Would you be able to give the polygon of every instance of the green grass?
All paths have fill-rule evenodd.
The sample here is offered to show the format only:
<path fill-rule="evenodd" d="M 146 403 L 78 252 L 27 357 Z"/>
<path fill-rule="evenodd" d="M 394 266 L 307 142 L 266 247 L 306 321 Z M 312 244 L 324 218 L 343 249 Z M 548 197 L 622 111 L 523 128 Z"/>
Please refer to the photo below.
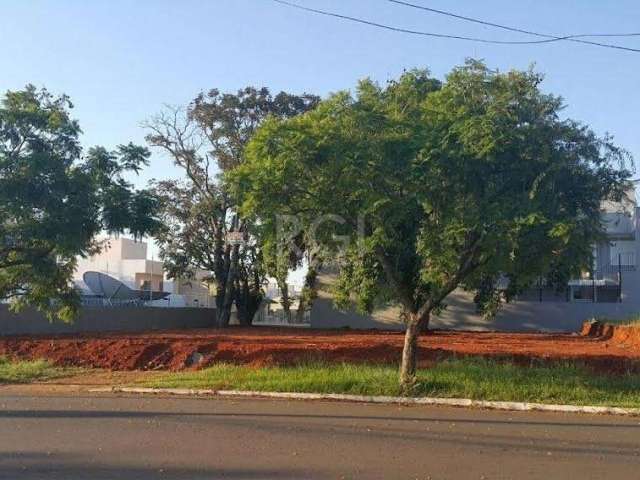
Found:
<path fill-rule="evenodd" d="M 640 326 L 640 313 L 633 315 L 620 319 L 599 318 L 595 319 L 603 323 L 618 325 L 631 326 Z"/>
<path fill-rule="evenodd" d="M 581 366 L 567 363 L 553 365 L 528 367 L 484 359 L 450 359 L 418 372 L 418 381 L 413 396 L 456 397 L 490 400 L 634 407 L 640 407 L 640 374 L 613 375 L 598 374 Z M 399 395 L 397 369 L 390 366 L 339 364 L 309 364 L 296 366 L 257 368 L 224 364 L 219 364 L 203 370 L 165 374 L 144 382 L 144 386 L 171 388 L 200 388 L 266 391 L 333 393 L 376 395 Z"/>
<path fill-rule="evenodd" d="M 15 383 L 27 383 L 38 380 L 44 380 L 63 377 L 76 373 L 78 373 L 79 369 L 74 369 L 55 367 L 45 360 L 19 361 L 12 361 L 0 356 L 0 384 Z"/>

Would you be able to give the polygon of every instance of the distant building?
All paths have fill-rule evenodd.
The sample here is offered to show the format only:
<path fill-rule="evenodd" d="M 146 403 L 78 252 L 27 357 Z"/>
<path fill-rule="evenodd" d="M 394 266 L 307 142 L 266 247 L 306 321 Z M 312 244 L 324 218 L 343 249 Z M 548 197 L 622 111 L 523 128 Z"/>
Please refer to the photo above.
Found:
<path fill-rule="evenodd" d="M 216 304 L 208 286 L 203 280 L 208 276 L 207 272 L 197 272 L 196 279 L 189 281 L 180 279 L 176 280 L 167 279 L 163 266 L 163 262 L 148 258 L 148 245 L 144 242 L 139 242 L 123 237 L 106 239 L 106 245 L 99 254 L 86 258 L 79 258 L 78 263 L 74 276 L 74 282 L 83 292 L 88 292 L 88 287 L 84 285 L 83 274 L 88 271 L 94 271 L 107 274 L 122 282 L 130 288 L 136 290 L 146 290 L 152 292 L 158 292 L 162 291 L 172 293 L 166 300 L 159 300 L 148 302 L 154 306 L 179 307 L 189 306 L 202 307 L 212 307 Z"/>
<path fill-rule="evenodd" d="M 637 272 L 636 261 L 640 244 L 639 225 L 639 209 L 634 201 L 626 201 L 618 204 L 607 203 L 604 207 L 602 218 L 607 234 L 607 240 L 594 247 L 594 262 L 591 270 L 583 272 L 581 278 L 571 280 L 568 285 L 567 300 L 571 302 L 589 302 L 593 303 L 614 302 L 628 302 L 640 296 L 640 279 Z"/>

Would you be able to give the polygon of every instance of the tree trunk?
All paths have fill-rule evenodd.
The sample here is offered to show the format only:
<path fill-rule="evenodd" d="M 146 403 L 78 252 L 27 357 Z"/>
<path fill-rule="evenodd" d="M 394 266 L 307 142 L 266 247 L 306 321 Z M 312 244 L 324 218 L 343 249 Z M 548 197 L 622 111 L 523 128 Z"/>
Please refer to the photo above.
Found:
<path fill-rule="evenodd" d="M 246 317 L 244 321 L 243 325 L 247 326 L 251 326 L 253 322 L 254 317 L 260 308 L 262 304 L 263 296 L 259 294 L 257 295 L 254 293 L 249 293 L 247 304 L 245 310 Z"/>
<path fill-rule="evenodd" d="M 304 316 L 306 311 L 311 308 L 313 302 L 317 295 L 316 291 L 317 269 L 310 265 L 305 277 L 305 282 L 300 297 L 296 314 L 296 322 L 300 324 L 304 322 Z"/>
<path fill-rule="evenodd" d="M 231 307 L 223 305 L 221 309 L 218 311 L 217 318 L 217 327 L 221 328 L 226 327 L 229 325 L 230 321 Z"/>
<path fill-rule="evenodd" d="M 218 327 L 227 327 L 230 322 L 231 311 L 235 295 L 234 295 L 237 271 L 238 271 L 238 266 L 239 246 L 235 245 L 232 250 L 229 268 L 226 278 L 222 301 L 220 303 L 220 310 L 218 313 Z"/>
<path fill-rule="evenodd" d="M 247 326 L 247 294 L 246 290 L 244 286 L 244 282 L 237 278 L 234 293 L 234 302 L 236 306 L 237 315 L 238 321 L 241 326 Z"/>
<path fill-rule="evenodd" d="M 416 373 L 418 342 L 419 335 L 422 330 L 428 327 L 429 319 L 429 314 L 422 318 L 418 318 L 417 315 L 412 313 L 409 317 L 405 333 L 404 345 L 402 355 L 402 360 L 400 368 L 400 385 L 401 389 L 404 394 L 409 394 L 415 385 L 416 379 L 415 373 Z"/>
<path fill-rule="evenodd" d="M 234 289 L 233 282 L 228 281 L 227 284 L 224 295 L 220 310 L 218 314 L 218 327 L 227 327 L 230 322 L 231 312 L 234 298 L 233 293 Z"/>
<path fill-rule="evenodd" d="M 216 327 L 220 328 L 228 325 L 230 320 L 230 307 L 226 306 L 225 303 L 226 282 L 222 281 L 217 282 L 215 304 L 216 302 L 215 323 Z"/>
<path fill-rule="evenodd" d="M 291 317 L 290 311 L 291 301 L 289 295 L 288 285 L 285 278 L 285 281 L 277 280 L 277 284 L 280 291 L 281 297 L 280 303 L 283 308 L 284 313 L 286 321 L 290 323 Z"/>
<path fill-rule="evenodd" d="M 260 289 L 252 290 L 247 280 L 243 279 L 240 286 L 238 284 L 237 293 L 236 304 L 238 312 L 238 319 L 241 326 L 251 326 L 255 315 L 261 306 L 264 297 Z"/>

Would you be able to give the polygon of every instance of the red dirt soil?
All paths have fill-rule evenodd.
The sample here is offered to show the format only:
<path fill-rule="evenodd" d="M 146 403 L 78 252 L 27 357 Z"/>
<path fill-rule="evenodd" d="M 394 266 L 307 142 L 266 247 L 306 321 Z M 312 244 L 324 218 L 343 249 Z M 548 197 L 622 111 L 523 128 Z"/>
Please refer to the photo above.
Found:
<path fill-rule="evenodd" d="M 163 331 L 134 334 L 113 333 L 42 337 L 0 337 L 0 356 L 22 359 L 46 358 L 58 365 L 92 367 L 114 370 L 176 370 L 201 367 L 217 362 L 238 363 L 256 365 L 294 364 L 301 361 L 318 360 L 337 362 L 398 363 L 403 343 L 403 333 L 379 331 L 341 331 L 286 329 L 254 327 L 250 328 L 206 329 L 182 331 Z M 513 359 L 518 362 L 576 360 L 600 370 L 618 372 L 630 370 L 640 372 L 640 344 L 633 342 L 619 342 L 615 335 L 603 336 L 595 328 L 592 333 L 586 325 L 583 334 L 496 333 L 433 331 L 421 336 L 419 343 L 420 364 L 425 367 L 437 359 L 453 356 L 479 356 Z"/>
<path fill-rule="evenodd" d="M 584 322 L 581 333 L 582 335 L 609 341 L 616 345 L 632 349 L 640 350 L 640 326 L 636 325 L 618 325 L 594 321 L 596 322 Z"/>

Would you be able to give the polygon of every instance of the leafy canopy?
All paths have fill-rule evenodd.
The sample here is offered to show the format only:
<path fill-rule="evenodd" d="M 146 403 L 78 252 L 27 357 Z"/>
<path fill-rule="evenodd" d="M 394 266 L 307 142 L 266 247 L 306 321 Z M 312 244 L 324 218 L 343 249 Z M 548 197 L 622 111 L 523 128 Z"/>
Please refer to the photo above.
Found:
<path fill-rule="evenodd" d="M 478 61 L 471 61 L 453 70 L 442 84 L 423 70 L 410 71 L 383 87 L 367 79 L 359 83 L 354 96 L 348 92 L 335 93 L 314 110 L 290 119 L 270 119 L 259 129 L 247 149 L 247 161 L 234 172 L 234 180 L 242 196 L 243 213 L 264 216 L 280 214 L 299 215 L 307 221 L 323 215 L 338 215 L 322 225 L 333 234 L 349 237 L 349 247 L 334 250 L 342 266 L 336 289 L 338 303 L 346 307 L 352 300 L 363 310 L 371 310 L 379 299 L 391 299 L 400 304 L 409 323 L 427 325 L 429 313 L 443 307 L 446 296 L 459 286 L 475 291 L 478 304 L 489 315 L 499 306 L 498 279 L 508 278 L 507 298 L 543 275 L 564 279 L 591 265 L 592 245 L 603 236 L 599 207 L 604 199 L 619 199 L 628 185 L 627 154 L 606 138 L 599 138 L 585 125 L 561 117 L 562 99 L 540 91 L 541 76 L 533 71 L 494 72 Z"/>
<path fill-rule="evenodd" d="M 149 132 L 146 138 L 150 145 L 164 150 L 185 173 L 186 179 L 159 181 L 154 187 L 161 201 L 161 216 L 165 227 L 157 236 L 161 255 L 170 277 L 193 278 L 198 270 L 210 271 L 216 288 L 216 311 L 219 326 L 228 325 L 232 304 L 236 305 L 240 322 L 249 324 L 262 299 L 266 273 L 276 274 L 278 251 L 272 247 L 253 218 L 238 218 L 236 198 L 230 192 L 222 174 L 230 171 L 243 163 L 245 147 L 255 130 L 267 117 L 286 118 L 311 109 L 319 101 L 316 96 L 305 94 L 299 96 L 283 92 L 272 95 L 267 88 L 246 87 L 234 93 L 221 93 L 217 88 L 201 94 L 185 109 L 167 109 L 147 123 Z M 244 241 L 235 244 L 228 241 L 230 233 L 241 236 Z"/>
<path fill-rule="evenodd" d="M 44 311 L 51 317 L 58 316 L 69 321 L 75 314 L 78 299 L 71 280 L 76 263 L 76 256 L 94 253 L 101 248 L 95 237 L 103 231 L 114 233 L 128 232 L 137 237 L 154 232 L 158 223 L 153 215 L 156 206 L 155 198 L 146 190 L 136 191 L 122 176 L 129 171 L 137 172 L 148 163 L 149 150 L 132 144 L 118 146 L 114 152 L 100 147 L 91 148 L 84 157 L 79 142 L 80 126 L 70 116 L 71 101 L 65 96 L 55 97 L 46 91 L 28 85 L 24 90 L 6 93 L 0 104 L 0 300 L 10 300 L 16 308 L 30 304 Z"/>

